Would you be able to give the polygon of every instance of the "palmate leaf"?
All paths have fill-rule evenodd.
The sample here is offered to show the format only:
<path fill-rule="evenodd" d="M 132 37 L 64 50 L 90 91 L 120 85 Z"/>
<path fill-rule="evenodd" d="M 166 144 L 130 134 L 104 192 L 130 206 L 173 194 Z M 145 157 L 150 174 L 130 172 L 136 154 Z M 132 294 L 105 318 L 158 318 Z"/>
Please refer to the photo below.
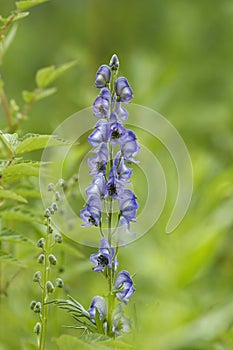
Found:
<path fill-rule="evenodd" d="M 61 139 L 53 135 L 46 135 L 30 134 L 26 134 L 23 139 L 21 139 L 16 148 L 15 151 L 17 155 L 20 154 L 37 150 L 45 148 L 47 146 L 51 147 L 52 146 L 63 146 L 69 144 L 69 142 L 63 139 Z"/>
<path fill-rule="evenodd" d="M 38 162 L 30 162 L 28 163 L 14 164 L 10 166 L 5 168 L 2 172 L 2 181 L 8 183 L 18 180 L 20 178 L 28 177 L 30 176 L 34 176 L 38 177 L 39 175 L 39 169 L 40 163 Z"/>
<path fill-rule="evenodd" d="M 4 228 L 4 229 L 0 231 L 0 241 L 5 241 L 17 243 L 29 243 L 34 245 L 34 242 L 27 237 L 12 230 L 10 230 L 6 228 Z"/>
<path fill-rule="evenodd" d="M 43 68 L 38 71 L 36 75 L 36 83 L 38 87 L 43 89 L 44 88 L 46 87 L 54 81 L 64 73 L 74 66 L 77 62 L 76 61 L 73 61 L 66 63 L 57 68 L 55 66 L 51 66 Z"/>
<path fill-rule="evenodd" d="M 14 192 L 9 190 L 5 190 L 0 188 L 0 199 L 4 198 L 5 199 L 10 199 L 23 203 L 27 203 L 27 200 L 25 198 L 18 194 Z"/>
<path fill-rule="evenodd" d="M 16 2 L 16 6 L 18 10 L 23 11 L 35 6 L 49 1 L 50 0 L 27 0 L 23 1 L 24 0 Z"/>
<path fill-rule="evenodd" d="M 3 133 L 0 129 L 0 138 L 4 144 L 10 151 L 13 155 L 15 152 L 15 150 L 19 142 L 18 137 L 18 135 L 16 133 L 12 134 Z"/>

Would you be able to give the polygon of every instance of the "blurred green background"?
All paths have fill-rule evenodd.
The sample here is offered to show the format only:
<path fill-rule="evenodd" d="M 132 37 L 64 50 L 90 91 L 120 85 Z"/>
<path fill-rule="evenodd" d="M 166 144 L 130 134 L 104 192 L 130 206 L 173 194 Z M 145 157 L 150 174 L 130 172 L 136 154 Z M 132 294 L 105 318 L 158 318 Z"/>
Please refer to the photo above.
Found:
<path fill-rule="evenodd" d="M 170 213 L 174 185 L 174 171 L 163 147 L 153 140 L 148 141 L 163 164 L 168 184 L 168 198 L 164 212 L 155 227 L 145 236 L 120 252 L 121 266 L 135 274 L 136 292 L 128 313 L 137 320 L 137 332 L 129 336 L 127 341 L 149 350 L 233 350 L 233 235 L 233 184 L 233 117 L 232 113 L 233 61 L 233 2 L 229 0 L 173 0 L 116 1 L 108 0 L 52 0 L 47 3 L 32 9 L 29 17 L 20 22 L 15 40 L 5 57 L 1 69 L 8 95 L 20 103 L 22 90 L 35 88 L 34 76 L 38 68 L 77 59 L 78 65 L 59 79 L 57 94 L 36 104 L 30 114 L 30 118 L 22 124 L 22 132 L 50 133 L 67 117 L 83 108 L 91 106 L 97 92 L 94 86 L 95 73 L 100 64 L 107 63 L 113 53 L 117 53 L 121 63 L 120 75 L 126 75 L 134 91 L 134 102 L 154 109 L 167 118 L 176 128 L 184 139 L 192 159 L 194 174 L 194 191 L 189 211 L 179 227 L 170 235 L 166 235 L 164 228 Z M 1 299 L 1 350 L 24 349 L 25 341 L 36 342 L 31 331 L 35 321 L 28 307 L 31 300 L 36 297 L 36 289 L 30 280 L 33 273 L 29 256 L 33 260 L 37 251 L 24 248 L 20 253 L 25 266 L 9 287 L 8 296 Z M 90 267 L 88 260 L 91 249 L 73 246 L 72 250 L 66 253 L 64 263 L 64 279 L 72 295 L 88 306 L 95 290 L 96 294 L 104 292 L 99 276 L 89 273 Z M 57 349 L 51 338 L 64 333 L 78 334 L 61 327 L 71 321 L 62 311 L 55 312 L 49 330 L 50 349 Z M 0 12 L 4 17 L 14 8 L 14 1 L 0 1 Z M 35 239 L 36 235 L 25 225 L 24 231 Z M 0 124 L 5 123 L 1 109 Z"/>

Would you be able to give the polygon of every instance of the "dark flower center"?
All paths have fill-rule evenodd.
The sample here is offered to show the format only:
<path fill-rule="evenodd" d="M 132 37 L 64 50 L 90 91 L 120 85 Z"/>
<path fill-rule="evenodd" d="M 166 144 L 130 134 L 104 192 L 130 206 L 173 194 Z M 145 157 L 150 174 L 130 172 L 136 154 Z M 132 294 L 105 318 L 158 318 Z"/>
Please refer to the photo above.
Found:
<path fill-rule="evenodd" d="M 111 137 L 113 139 L 119 139 L 121 135 L 121 134 L 118 129 L 116 129 L 112 132 Z"/>
<path fill-rule="evenodd" d="M 98 226 L 96 222 L 96 221 L 92 215 L 89 217 L 89 222 L 95 226 Z"/>
<path fill-rule="evenodd" d="M 109 185 L 108 185 L 107 189 L 110 196 L 117 195 L 117 189 L 115 184 L 111 184 Z"/>
<path fill-rule="evenodd" d="M 98 256 L 97 259 L 98 264 L 102 265 L 106 266 L 104 265 L 108 265 L 108 258 L 105 256 L 101 254 L 101 255 Z"/>
<path fill-rule="evenodd" d="M 105 163 L 103 162 L 97 162 L 97 167 L 98 171 L 103 172 L 105 171 Z"/>

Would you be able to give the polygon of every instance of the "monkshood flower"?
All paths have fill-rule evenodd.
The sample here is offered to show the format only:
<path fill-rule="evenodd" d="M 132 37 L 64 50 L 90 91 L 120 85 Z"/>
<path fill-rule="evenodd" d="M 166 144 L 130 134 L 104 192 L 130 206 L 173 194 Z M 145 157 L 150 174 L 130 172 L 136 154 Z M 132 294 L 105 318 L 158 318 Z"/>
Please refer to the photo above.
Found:
<path fill-rule="evenodd" d="M 104 89 L 101 89 L 100 95 L 96 98 L 93 104 L 92 109 L 96 118 L 100 118 L 109 117 L 110 113 L 111 95 L 110 91 L 106 88 L 102 88 Z"/>
<path fill-rule="evenodd" d="M 105 318 L 107 314 L 107 307 L 106 302 L 104 298 L 100 296 L 95 296 L 92 301 L 91 305 L 88 311 L 90 316 L 91 320 L 94 321 L 96 316 L 96 310 L 98 311 L 99 315 L 99 319 L 101 320 Z"/>
<path fill-rule="evenodd" d="M 118 122 L 115 122 L 110 125 L 110 142 L 113 146 L 121 143 L 122 141 L 123 143 L 123 139 L 127 132 L 127 131 L 123 126 L 122 124 Z"/>
<path fill-rule="evenodd" d="M 118 97 L 118 101 L 124 102 L 125 103 L 129 103 L 133 97 L 133 93 L 131 87 L 130 87 L 128 82 L 126 78 L 122 77 L 119 77 L 116 81 L 116 93 Z"/>
<path fill-rule="evenodd" d="M 131 277 L 128 271 L 124 270 L 120 271 L 122 272 L 119 272 L 116 278 L 115 286 L 115 290 L 117 299 L 125 303 L 126 304 L 128 303 L 130 298 L 133 294 L 135 292 L 135 288 L 133 286 L 133 282 Z"/>
<path fill-rule="evenodd" d="M 103 142 L 108 142 L 110 134 L 109 124 L 107 120 L 105 119 L 100 119 L 96 124 L 95 129 L 88 138 L 88 140 L 91 146 L 96 147 L 97 147 Z"/>
<path fill-rule="evenodd" d="M 91 194 L 88 198 L 87 203 L 87 207 L 84 209 L 80 211 L 80 216 L 82 219 L 86 224 L 84 227 L 95 226 L 99 226 L 101 218 L 102 210 L 102 202 L 98 194 Z"/>
<path fill-rule="evenodd" d="M 136 220 L 136 213 L 138 208 L 138 204 L 136 200 L 136 197 L 132 190 L 128 189 L 124 189 L 124 190 L 121 196 L 118 200 L 120 210 L 120 214 L 128 223 Z"/>
<path fill-rule="evenodd" d="M 108 268 L 116 270 L 118 265 L 118 261 L 115 257 L 115 252 L 114 248 L 111 248 L 108 242 L 108 240 L 103 237 L 100 242 L 100 247 L 98 253 L 90 255 L 90 260 L 95 266 L 92 271 L 99 272 L 105 271 L 104 270 L 107 265 Z"/>
<path fill-rule="evenodd" d="M 90 195 L 95 194 L 98 195 L 100 197 L 105 197 L 107 194 L 107 187 L 105 178 L 103 174 L 101 172 L 94 177 L 91 185 L 86 189 L 86 193 L 87 197 L 92 196 Z"/>
<path fill-rule="evenodd" d="M 122 141 L 120 143 L 122 155 L 124 157 L 125 161 L 129 163 L 132 162 L 137 163 L 137 162 L 134 158 L 138 153 L 140 149 L 140 148 L 137 143 L 136 138 L 137 140 L 135 133 L 131 130 L 127 130 L 127 132 L 124 136 L 120 141 Z"/>
<path fill-rule="evenodd" d="M 124 158 L 121 156 L 121 152 L 117 152 L 117 153 L 114 159 L 114 165 L 116 168 L 117 173 L 118 177 L 118 180 L 123 183 L 128 183 L 130 178 L 132 174 L 132 169 L 127 167 L 124 162 Z"/>
<path fill-rule="evenodd" d="M 102 88 L 106 86 L 110 82 L 111 74 L 111 70 L 109 66 L 105 65 L 101 65 L 98 70 L 96 74 L 95 86 L 98 88 Z"/>
<path fill-rule="evenodd" d="M 88 159 L 88 164 L 91 169 L 90 174 L 92 175 L 96 175 L 100 173 L 106 174 L 106 168 L 108 160 L 108 148 L 105 142 L 101 143 L 99 147 L 95 150 L 96 156 L 93 157 Z"/>
<path fill-rule="evenodd" d="M 109 197 L 113 197 L 111 198 L 117 199 L 121 196 L 124 190 L 122 182 L 121 183 L 118 179 L 117 169 L 114 165 L 110 170 L 108 178 L 107 187 L 107 193 L 106 198 Z"/>

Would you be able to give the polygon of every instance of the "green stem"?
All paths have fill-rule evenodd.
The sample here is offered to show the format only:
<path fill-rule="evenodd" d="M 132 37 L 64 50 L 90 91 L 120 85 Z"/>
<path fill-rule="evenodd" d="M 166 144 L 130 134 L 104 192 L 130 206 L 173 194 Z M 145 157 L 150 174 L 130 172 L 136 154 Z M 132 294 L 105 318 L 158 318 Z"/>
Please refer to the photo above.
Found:
<path fill-rule="evenodd" d="M 5 32 L 10 25 L 19 13 L 20 11 L 18 10 L 16 11 L 15 11 L 3 27 L 0 32 L 0 39 L 1 41 L 2 37 L 5 33 Z"/>
<path fill-rule="evenodd" d="M 48 313 L 48 305 L 47 303 L 49 295 L 46 287 L 46 283 L 49 279 L 50 275 L 50 264 L 48 258 L 51 249 L 52 243 L 52 235 L 49 231 L 49 219 L 47 219 L 47 227 L 45 245 L 44 252 L 45 258 L 43 274 L 42 296 L 42 300 L 41 321 L 41 330 L 39 342 L 39 350 L 44 350 L 45 348 L 47 331 Z"/>
<path fill-rule="evenodd" d="M 9 130 L 11 132 L 13 128 L 13 124 L 11 115 L 10 111 L 7 97 L 4 90 L 2 88 L 0 91 L 0 97 L 3 109 L 5 114 L 5 118 L 6 118 Z"/>

